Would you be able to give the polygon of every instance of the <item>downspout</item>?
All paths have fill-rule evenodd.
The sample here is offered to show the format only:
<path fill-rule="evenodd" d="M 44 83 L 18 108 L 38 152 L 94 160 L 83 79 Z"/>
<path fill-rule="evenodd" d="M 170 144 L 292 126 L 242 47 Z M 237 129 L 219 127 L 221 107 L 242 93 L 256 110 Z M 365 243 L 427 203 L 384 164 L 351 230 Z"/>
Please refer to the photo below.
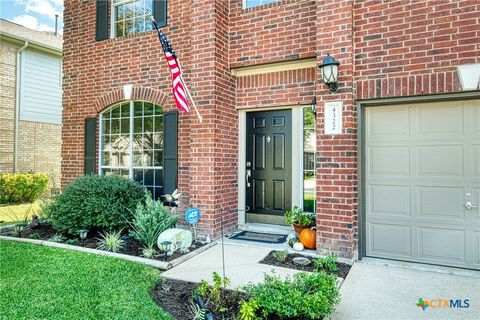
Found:
<path fill-rule="evenodd" d="M 15 98 L 16 106 L 15 113 L 14 136 L 14 172 L 17 172 L 18 168 L 19 140 L 19 122 L 20 114 L 21 98 L 22 74 L 22 70 L 23 66 L 21 62 L 21 53 L 28 47 L 29 43 L 28 41 L 25 41 L 24 45 L 17 51 L 16 56 L 16 94 Z"/>

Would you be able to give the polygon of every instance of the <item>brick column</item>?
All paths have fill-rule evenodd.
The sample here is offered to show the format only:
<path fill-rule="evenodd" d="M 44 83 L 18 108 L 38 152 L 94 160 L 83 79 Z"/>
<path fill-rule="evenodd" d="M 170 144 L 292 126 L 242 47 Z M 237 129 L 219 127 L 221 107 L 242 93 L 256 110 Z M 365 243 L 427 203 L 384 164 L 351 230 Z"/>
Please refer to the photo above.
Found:
<path fill-rule="evenodd" d="M 237 190 L 236 186 L 237 136 L 237 115 L 234 105 L 234 88 L 235 84 L 228 65 L 228 33 L 229 1 L 225 0 L 192 1 L 191 14 L 192 29 L 191 36 L 191 91 L 203 117 L 203 124 L 192 118 L 190 136 L 190 204 L 199 207 L 204 214 L 199 224 L 200 232 L 204 234 L 209 233 L 214 238 L 219 236 L 221 216 L 220 209 L 234 209 L 236 205 Z M 236 214 L 224 215 L 227 230 L 233 229 L 236 224 Z"/>
<path fill-rule="evenodd" d="M 317 236 L 318 250 L 325 250 L 341 256 L 350 258 L 356 256 L 357 240 L 357 141 L 357 131 L 356 108 L 354 103 L 352 91 L 353 85 L 353 49 L 352 0 L 330 0 L 317 2 L 317 61 L 319 66 L 328 52 L 340 63 L 339 72 L 339 88 L 337 92 L 330 93 L 327 86 L 322 82 L 320 71 L 318 69 L 317 94 L 317 167 L 316 175 L 317 191 Z M 324 104 L 329 101 L 343 101 L 343 129 L 342 134 L 332 136 L 324 134 Z"/>

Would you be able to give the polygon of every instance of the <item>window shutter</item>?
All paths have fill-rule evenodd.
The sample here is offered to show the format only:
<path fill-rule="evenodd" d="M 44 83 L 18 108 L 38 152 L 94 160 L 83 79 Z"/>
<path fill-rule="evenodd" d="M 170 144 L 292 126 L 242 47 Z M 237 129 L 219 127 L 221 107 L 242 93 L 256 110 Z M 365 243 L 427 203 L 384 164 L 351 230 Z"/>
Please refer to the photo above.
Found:
<path fill-rule="evenodd" d="M 164 194 L 171 194 L 177 187 L 177 178 L 178 146 L 178 112 L 165 112 L 164 115 Z"/>
<path fill-rule="evenodd" d="M 97 0 L 96 3 L 96 39 L 97 41 L 104 40 L 109 38 L 108 31 L 108 7 L 110 0 Z"/>
<path fill-rule="evenodd" d="M 84 137 L 84 174 L 90 174 L 95 173 L 96 159 L 96 132 L 97 118 L 85 118 Z"/>
<path fill-rule="evenodd" d="M 165 27 L 167 24 L 167 0 L 153 0 L 153 16 L 159 27 Z"/>

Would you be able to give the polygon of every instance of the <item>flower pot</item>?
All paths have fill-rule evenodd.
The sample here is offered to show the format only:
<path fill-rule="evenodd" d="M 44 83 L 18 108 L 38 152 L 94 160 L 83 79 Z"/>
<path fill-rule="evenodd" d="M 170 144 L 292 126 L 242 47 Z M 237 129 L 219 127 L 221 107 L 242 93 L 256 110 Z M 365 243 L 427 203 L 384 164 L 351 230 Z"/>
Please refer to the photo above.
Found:
<path fill-rule="evenodd" d="M 293 227 L 298 237 L 300 234 L 304 229 L 314 227 L 312 226 L 314 225 L 306 226 L 299 224 L 293 224 Z"/>

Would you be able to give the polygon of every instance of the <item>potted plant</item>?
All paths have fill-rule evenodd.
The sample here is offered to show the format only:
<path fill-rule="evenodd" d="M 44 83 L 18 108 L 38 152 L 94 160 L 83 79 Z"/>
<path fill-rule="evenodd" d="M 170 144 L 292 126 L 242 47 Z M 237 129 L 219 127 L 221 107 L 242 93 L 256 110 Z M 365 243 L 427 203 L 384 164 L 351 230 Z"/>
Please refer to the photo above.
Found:
<path fill-rule="evenodd" d="M 298 236 L 303 229 L 313 227 L 315 223 L 315 218 L 314 214 L 305 212 L 297 206 L 293 206 L 291 210 L 285 212 L 284 217 L 285 215 L 285 223 L 288 225 L 292 225 Z"/>

